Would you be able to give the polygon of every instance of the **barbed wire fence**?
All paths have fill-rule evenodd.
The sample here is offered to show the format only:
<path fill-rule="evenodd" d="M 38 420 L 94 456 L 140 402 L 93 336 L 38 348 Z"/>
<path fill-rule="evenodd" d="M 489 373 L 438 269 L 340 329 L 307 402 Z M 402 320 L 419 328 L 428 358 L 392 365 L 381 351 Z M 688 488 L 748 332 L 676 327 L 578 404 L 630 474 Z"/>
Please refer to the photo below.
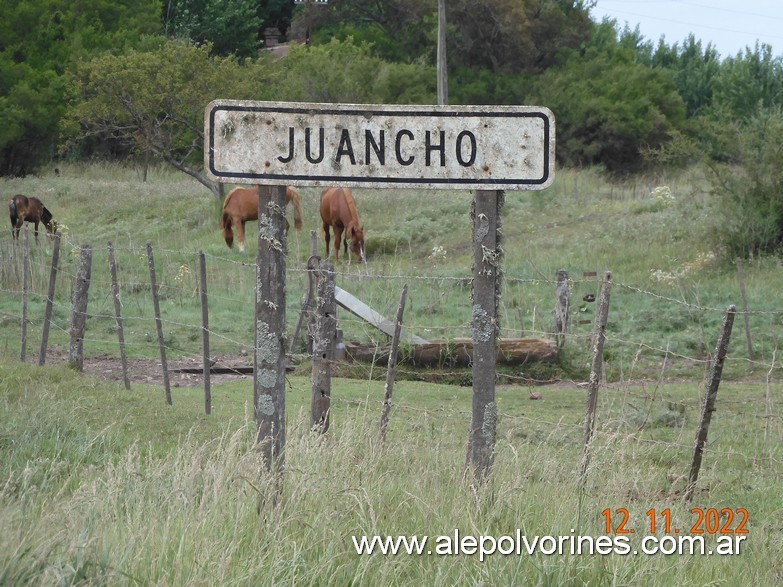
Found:
<path fill-rule="evenodd" d="M 253 308 L 256 264 L 233 256 L 193 251 L 154 249 L 160 279 L 154 288 L 160 302 L 159 317 L 154 316 L 147 244 L 129 242 L 126 246 L 112 243 L 94 247 L 85 330 L 81 342 L 89 357 L 118 358 L 125 352 L 129 361 L 152 358 L 159 350 L 192 367 L 206 360 L 218 365 L 221 353 L 251 362 L 253 350 Z M 610 439 L 624 425 L 639 433 L 650 421 L 659 389 L 676 363 L 682 368 L 674 374 L 706 377 L 714 358 L 712 350 L 726 306 L 704 305 L 701 301 L 619 281 L 613 276 L 614 291 L 606 334 L 601 393 L 625 396 L 634 384 L 653 388 L 643 408 L 627 407 L 597 424 L 596 433 Z M 6 347 L 29 345 L 31 349 L 47 335 L 51 337 L 51 362 L 66 362 L 83 245 L 62 234 L 59 258 L 52 264 L 52 244 L 30 245 L 26 255 L 22 245 L 0 238 L 0 316 Z M 470 336 L 470 275 L 439 274 L 435 257 L 429 267 L 415 274 L 394 270 L 391 265 L 343 265 L 335 270 L 337 282 L 385 315 L 392 316 L 403 286 L 410 284 L 405 328 L 429 339 L 451 339 Z M 577 269 L 567 280 L 570 307 L 565 315 L 558 309 L 564 286 L 564 275 L 506 275 L 501 312 L 500 337 L 566 338 L 562 348 L 571 360 L 587 362 L 593 343 L 593 308 L 600 282 L 595 271 Z M 780 444 L 781 422 L 773 401 L 779 394 L 776 337 L 768 337 L 766 344 L 751 345 L 751 321 L 779 327 L 783 309 L 755 309 L 743 292 L 743 306 L 737 313 L 746 324 L 747 352 L 737 335 L 725 362 L 737 373 L 760 374 L 757 381 L 765 386 L 764 397 L 753 399 L 752 419 L 763 422 L 763 445 Z M 696 334 L 695 340 L 659 342 L 654 337 L 636 336 L 635 324 L 673 311 L 690 318 L 689 331 L 680 338 Z M 543 422 L 500 410 L 499 415 L 508 426 L 530 426 L 561 433 L 578 443 L 584 422 Z M 387 337 L 347 311 L 339 313 L 339 326 L 346 337 L 382 347 Z M 299 318 L 300 305 L 294 301 L 307 293 L 309 276 L 306 263 L 288 268 L 289 326 Z M 668 441 L 634 436 L 636 442 L 682 451 L 695 448 L 677 427 Z M 504 382 L 528 388 L 553 381 L 529 376 L 523 363 L 518 370 L 504 374 Z M 759 456 L 706 446 L 702 453 L 751 461 Z M 209 321 L 203 314 L 201 275 L 209 284 Z M 292 345 L 296 361 L 308 359 L 305 340 Z M 377 376 L 375 362 L 354 366 L 369 379 Z M 417 370 L 398 363 L 395 368 L 402 377 L 417 378 Z M 409 402 L 395 403 L 395 411 L 427 412 Z M 117 299 L 120 304 L 126 340 L 118 340 Z M 460 376 L 446 360 L 436 372 L 442 376 Z M 444 407 L 449 416 L 468 421 L 470 412 Z M 584 391 L 586 381 L 560 379 L 558 383 Z M 768 451 L 769 462 L 780 464 L 780 451 Z M 111 275 L 111 256 L 117 255 L 116 277 Z M 330 399 L 337 406 L 351 402 L 337 396 Z M 163 333 L 159 340 L 154 334 L 158 323 Z M 384 398 L 374 400 L 379 414 Z M 32 360 L 21 347 L 21 360 Z M 726 398 L 727 404 L 749 400 Z M 644 317 L 631 316 L 641 307 Z M 615 329 L 611 323 L 631 323 Z M 632 419 L 625 410 L 638 410 Z M 556 331 L 559 322 L 566 332 Z"/>

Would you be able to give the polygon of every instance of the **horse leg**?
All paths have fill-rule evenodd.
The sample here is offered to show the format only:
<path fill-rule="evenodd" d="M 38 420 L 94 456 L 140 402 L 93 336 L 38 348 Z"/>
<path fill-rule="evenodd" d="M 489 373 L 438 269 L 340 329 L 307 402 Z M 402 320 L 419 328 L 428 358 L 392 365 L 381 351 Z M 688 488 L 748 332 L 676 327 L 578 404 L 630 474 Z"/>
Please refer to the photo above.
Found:
<path fill-rule="evenodd" d="M 38 220 L 34 220 L 34 229 L 35 241 L 37 245 L 39 242 L 39 222 Z"/>
<path fill-rule="evenodd" d="M 339 263 L 339 250 L 342 242 L 343 234 L 343 227 L 339 225 L 334 225 L 335 241 L 335 264 Z"/>
<path fill-rule="evenodd" d="M 245 251 L 245 221 L 241 220 L 240 222 L 236 223 L 237 233 L 239 248 L 240 253 Z"/>
<path fill-rule="evenodd" d="M 325 222 L 321 225 L 323 226 L 326 249 L 326 253 L 325 257 L 327 260 L 329 256 L 330 240 L 330 225 Z"/>

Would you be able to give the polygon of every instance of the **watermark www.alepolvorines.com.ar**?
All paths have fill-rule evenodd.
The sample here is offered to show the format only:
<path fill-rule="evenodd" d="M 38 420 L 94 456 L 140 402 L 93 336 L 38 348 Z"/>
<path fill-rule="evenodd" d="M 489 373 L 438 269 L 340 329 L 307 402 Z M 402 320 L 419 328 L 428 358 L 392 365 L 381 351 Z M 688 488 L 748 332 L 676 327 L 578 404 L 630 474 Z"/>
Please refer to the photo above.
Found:
<path fill-rule="evenodd" d="M 493 555 L 572 555 L 659 555 L 738 555 L 747 535 L 730 534 L 715 536 L 713 540 L 705 536 L 684 534 L 659 536 L 647 535 L 635 541 L 628 535 L 610 535 L 593 536 L 577 535 L 573 529 L 569 535 L 526 536 L 519 528 L 513 533 L 499 536 L 462 534 L 457 528 L 453 533 L 435 536 L 421 535 L 368 535 L 350 536 L 357 555 L 368 555 L 377 554 L 385 556 L 406 555 L 478 555 L 480 562 Z"/>

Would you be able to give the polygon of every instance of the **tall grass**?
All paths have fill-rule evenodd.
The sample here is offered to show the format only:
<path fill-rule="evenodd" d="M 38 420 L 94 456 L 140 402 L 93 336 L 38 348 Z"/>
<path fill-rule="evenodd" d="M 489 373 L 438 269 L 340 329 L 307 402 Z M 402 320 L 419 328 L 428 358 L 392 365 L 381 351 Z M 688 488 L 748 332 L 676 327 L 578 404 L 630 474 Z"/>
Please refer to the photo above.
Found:
<path fill-rule="evenodd" d="M 381 382 L 341 380 L 335 385 L 331 432 L 325 437 L 308 431 L 309 379 L 290 377 L 285 476 L 281 494 L 277 494 L 255 451 L 250 380 L 216 387 L 212 417 L 202 416 L 197 390 L 174 388 L 174 406 L 166 407 L 157 389 L 136 385 L 131 391 L 57 367 L 36 368 L 6 360 L 0 363 L 0 526 L 0 585 L 365 585 L 369 584 L 634 585 L 778 584 L 783 573 L 779 527 L 781 438 L 780 418 L 774 418 L 766 443 L 762 436 L 764 406 L 737 398 L 760 396 L 760 385 L 733 387 L 721 393 L 694 507 L 747 508 L 750 512 L 749 536 L 739 556 L 677 555 L 491 555 L 481 562 L 478 555 L 357 555 L 351 536 L 408 535 L 506 535 L 605 536 L 605 509 L 627 508 L 638 534 L 646 533 L 646 511 L 670 508 L 676 524 L 688 529 L 696 520 L 682 496 L 699 410 L 699 386 L 610 386 L 600 396 L 593 464 L 585 491 L 580 493 L 577 472 L 583 396 L 574 387 L 546 388 L 543 400 L 532 403 L 518 386 L 499 388 L 500 419 L 494 472 L 488 485 L 476 488 L 463 473 L 471 394 L 456 387 L 399 381 L 386 447 L 378 445 Z"/>

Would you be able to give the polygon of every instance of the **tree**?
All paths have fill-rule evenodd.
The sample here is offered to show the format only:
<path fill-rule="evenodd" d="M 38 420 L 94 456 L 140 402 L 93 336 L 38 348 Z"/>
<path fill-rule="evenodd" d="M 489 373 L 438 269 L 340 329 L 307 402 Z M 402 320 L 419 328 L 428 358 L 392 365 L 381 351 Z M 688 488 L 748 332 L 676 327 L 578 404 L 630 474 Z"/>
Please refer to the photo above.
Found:
<path fill-rule="evenodd" d="M 80 64 L 70 81 L 69 89 L 70 99 L 65 120 L 65 130 L 71 141 L 81 141 L 93 136 L 108 137 L 141 150 L 149 150 L 169 164 L 193 177 L 219 197 L 222 190 L 203 173 L 204 109 L 211 100 L 222 97 L 241 99 L 262 99 L 270 70 L 264 60 L 245 65 L 238 64 L 234 59 L 212 56 L 209 46 L 194 46 L 183 41 L 169 40 L 155 50 L 143 51 L 133 50 L 122 56 L 104 55 Z"/>
<path fill-rule="evenodd" d="M 539 73 L 555 63 L 558 55 L 563 49 L 577 49 L 588 39 L 593 24 L 589 17 L 590 2 L 567 0 L 450 0 L 448 7 L 448 23 L 455 32 L 449 37 L 449 60 L 455 67 L 477 67 L 497 73 Z"/>
<path fill-rule="evenodd" d="M 60 2 L 56 0 L 28 0 L 24 2 L 4 2 L 0 22 L 0 175 L 27 175 L 55 154 L 59 119 L 63 112 L 64 88 L 67 68 L 80 58 L 104 51 L 121 51 L 139 42 L 143 36 L 160 32 L 158 0 L 86 0 L 78 3 Z"/>
<path fill-rule="evenodd" d="M 163 18 L 167 32 L 175 37 L 185 39 L 197 44 L 210 43 L 215 54 L 224 56 L 233 55 L 240 57 L 251 57 L 256 55 L 260 44 L 259 35 L 263 20 L 257 13 L 259 3 L 255 0 L 168 0 Z"/>
<path fill-rule="evenodd" d="M 724 114 L 728 113 L 732 118 L 746 119 L 756 114 L 759 106 L 767 108 L 783 103 L 783 57 L 773 58 L 771 46 L 765 44 L 759 45 L 758 42 L 753 50 L 747 48 L 735 57 L 725 59 L 715 77 L 714 86 L 713 107 Z"/>
<path fill-rule="evenodd" d="M 746 120 L 714 119 L 712 126 L 714 139 L 719 142 L 718 150 L 729 157 L 723 161 L 707 160 L 716 220 L 710 234 L 714 248 L 732 260 L 736 256 L 749 257 L 779 251 L 783 243 L 783 168 L 781 164 L 781 146 L 783 142 L 783 110 L 779 105 L 767 108 L 759 106 Z"/>
<path fill-rule="evenodd" d="M 345 41 L 333 39 L 326 45 L 292 46 L 287 57 L 277 62 L 278 75 L 272 92 L 280 99 L 294 101 L 310 101 L 330 103 L 342 102 L 351 103 L 434 103 L 436 94 L 436 78 L 434 68 L 420 62 L 410 63 L 390 63 L 372 54 L 372 47 L 366 43 L 358 45 L 350 38 Z"/>
<path fill-rule="evenodd" d="M 658 148 L 669 141 L 685 123 L 685 105 L 667 71 L 662 69 L 651 69 L 634 61 L 631 51 L 618 47 L 614 51 L 597 54 L 593 49 L 583 56 L 575 54 L 561 67 L 549 69 L 534 81 L 534 87 L 528 96 L 530 103 L 544 104 L 553 110 L 557 120 L 557 158 L 564 166 L 601 165 L 613 174 L 627 174 L 640 171 L 647 165 L 642 150 Z"/>
<path fill-rule="evenodd" d="M 375 0 L 332 0 L 328 6 L 305 5 L 295 14 L 294 25 L 303 28 L 313 29 L 313 44 L 324 44 L 335 38 L 342 41 L 352 38 L 356 44 L 369 43 L 373 53 L 384 60 L 398 62 L 411 62 L 424 57 L 434 64 L 437 21 L 437 0 L 390 0 L 382 2 Z"/>

